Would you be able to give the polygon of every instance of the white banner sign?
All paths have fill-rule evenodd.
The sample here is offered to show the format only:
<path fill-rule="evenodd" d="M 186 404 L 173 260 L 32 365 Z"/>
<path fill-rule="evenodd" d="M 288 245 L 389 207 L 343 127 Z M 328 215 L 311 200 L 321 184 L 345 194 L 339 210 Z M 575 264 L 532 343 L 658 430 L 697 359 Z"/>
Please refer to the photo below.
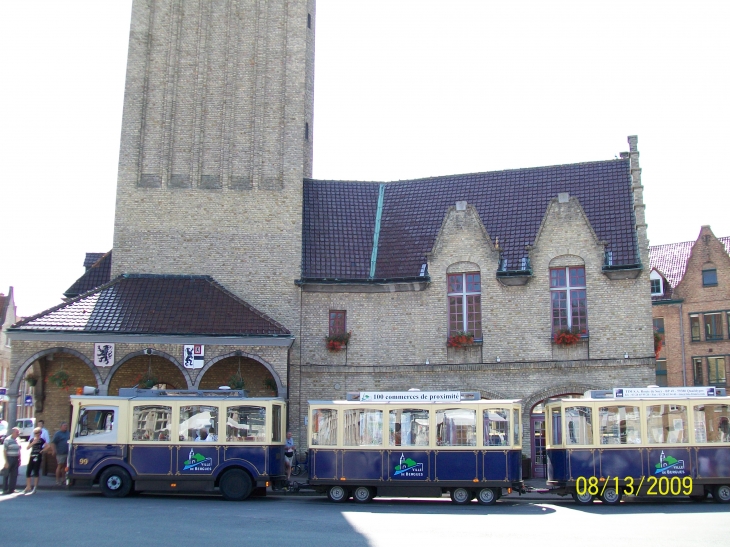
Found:
<path fill-rule="evenodd" d="M 110 367 L 114 365 L 114 344 L 95 343 L 94 348 L 94 364 L 98 367 Z"/>
<path fill-rule="evenodd" d="M 615 398 L 664 398 L 687 397 L 716 397 L 716 389 L 713 387 L 664 387 L 662 388 L 614 388 L 613 393 Z"/>
<path fill-rule="evenodd" d="M 198 344 L 193 345 L 184 345 L 183 358 L 184 367 L 190 369 L 201 369 L 204 365 L 204 345 Z"/>
<path fill-rule="evenodd" d="M 360 392 L 360 401 L 369 402 L 453 402 L 461 400 L 461 393 L 457 391 L 440 391 L 436 392 L 424 391 L 405 391 L 403 392 Z"/>

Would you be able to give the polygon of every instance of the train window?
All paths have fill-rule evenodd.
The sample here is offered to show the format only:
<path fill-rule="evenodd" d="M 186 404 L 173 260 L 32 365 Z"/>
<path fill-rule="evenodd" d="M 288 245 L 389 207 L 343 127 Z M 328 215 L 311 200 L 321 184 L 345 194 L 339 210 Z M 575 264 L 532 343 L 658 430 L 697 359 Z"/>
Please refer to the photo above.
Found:
<path fill-rule="evenodd" d="M 337 410 L 333 409 L 314 409 L 312 412 L 312 434 L 311 445 L 332 446 L 337 444 Z"/>
<path fill-rule="evenodd" d="M 516 445 L 520 445 L 520 413 L 518 409 L 513 409 L 513 437 L 514 435 L 513 444 Z"/>
<path fill-rule="evenodd" d="M 179 440 L 185 442 L 197 441 L 206 442 L 214 442 L 218 440 L 218 408 L 213 406 L 196 405 L 180 406 Z"/>
<path fill-rule="evenodd" d="M 233 406 L 226 409 L 226 440 L 229 442 L 266 442 L 266 408 L 254 406 Z"/>
<path fill-rule="evenodd" d="M 633 406 L 621 406 L 599 407 L 599 419 L 600 427 L 599 432 L 601 444 L 615 445 L 632 444 L 641 444 L 640 408 Z"/>
<path fill-rule="evenodd" d="M 503 408 L 491 408 L 483 410 L 483 430 L 484 437 L 483 442 L 484 446 L 506 446 L 510 444 L 510 410 Z"/>
<path fill-rule="evenodd" d="M 346 446 L 368 446 L 381 445 L 383 441 L 383 412 L 379 410 L 363 408 L 349 409 L 344 411 L 344 439 L 343 444 Z"/>
<path fill-rule="evenodd" d="M 281 442 L 282 438 L 282 409 L 281 405 L 272 405 L 272 442 Z"/>
<path fill-rule="evenodd" d="M 575 407 L 566 407 L 565 410 L 567 434 L 566 439 L 566 444 L 573 445 L 593 445 L 592 408 L 580 406 Z"/>
<path fill-rule="evenodd" d="M 550 419 L 552 436 L 551 440 L 551 444 L 555 446 L 562 444 L 562 431 L 561 410 L 562 409 L 558 406 L 550 408 Z"/>
<path fill-rule="evenodd" d="M 132 441 L 163 441 L 170 440 L 172 407 L 159 405 L 142 405 L 133 407 L 133 428 Z"/>
<path fill-rule="evenodd" d="M 445 409 L 436 411 L 436 425 L 437 445 L 442 446 L 476 446 L 476 410 L 464 408 L 462 409 Z"/>
<path fill-rule="evenodd" d="M 657 405 L 647 406 L 647 431 L 649 442 L 663 444 L 684 443 L 688 443 L 687 418 L 687 407 L 682 405 L 671 405 L 661 404 Z"/>
<path fill-rule="evenodd" d="M 389 446 L 428 446 L 429 442 L 429 411 L 424 409 L 398 409 L 389 411 Z"/>
<path fill-rule="evenodd" d="M 103 408 L 95 407 L 86 407 L 81 410 L 75 435 L 76 439 L 82 437 L 82 442 L 87 443 L 115 443 L 117 438 L 117 431 L 115 425 L 115 416 L 118 412 L 118 407 L 107 407 Z"/>
<path fill-rule="evenodd" d="M 694 407 L 695 439 L 697 443 L 719 443 L 730 442 L 730 405 L 715 405 L 707 404 Z"/>

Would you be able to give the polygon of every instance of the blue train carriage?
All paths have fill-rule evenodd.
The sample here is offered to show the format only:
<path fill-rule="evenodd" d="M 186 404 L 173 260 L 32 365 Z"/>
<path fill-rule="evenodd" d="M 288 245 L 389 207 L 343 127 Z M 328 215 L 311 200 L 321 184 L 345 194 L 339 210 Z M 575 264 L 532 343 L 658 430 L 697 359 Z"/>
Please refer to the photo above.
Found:
<path fill-rule="evenodd" d="M 121 389 L 119 397 L 101 396 L 72 396 L 72 429 L 67 478 L 70 486 L 85 486 L 98 484 L 107 497 L 123 497 L 133 491 L 204 492 L 219 491 L 227 500 L 243 500 L 251 494 L 265 495 L 266 487 L 283 484 L 286 478 L 284 460 L 286 402 L 280 398 L 247 398 L 244 392 L 235 390 L 193 391 L 130 389 Z"/>
<path fill-rule="evenodd" d="M 411 390 L 406 392 L 364 392 L 348 394 L 347 400 L 331 401 L 309 401 L 308 429 L 310 472 L 309 484 L 321 492 L 326 492 L 331 501 L 340 502 L 351 498 L 360 503 L 368 502 L 375 496 L 398 497 L 439 497 L 449 492 L 453 502 L 459 504 L 469 503 L 475 498 L 482 504 L 493 504 L 505 493 L 522 489 L 520 402 L 516 400 L 483 400 L 478 392 L 424 392 Z"/>
<path fill-rule="evenodd" d="M 620 503 L 622 496 L 690 498 L 697 501 L 705 500 L 711 493 L 715 502 L 730 503 L 730 399 L 723 388 L 707 387 L 652 388 L 617 388 L 605 391 L 589 391 L 581 398 L 551 400 L 545 406 L 547 434 L 548 485 L 561 495 L 571 495 L 577 503 L 588 504 L 597 499 L 608 505 Z"/>

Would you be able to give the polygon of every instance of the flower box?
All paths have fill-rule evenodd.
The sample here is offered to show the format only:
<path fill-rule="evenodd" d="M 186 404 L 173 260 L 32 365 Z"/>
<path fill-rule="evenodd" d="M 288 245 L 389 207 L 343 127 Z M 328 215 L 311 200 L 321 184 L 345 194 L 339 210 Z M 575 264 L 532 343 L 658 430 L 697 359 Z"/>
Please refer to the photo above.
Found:
<path fill-rule="evenodd" d="M 447 342 L 447 346 L 456 348 L 473 346 L 474 342 L 474 337 L 473 333 L 468 332 L 464 331 L 458 331 L 449 336 Z"/>
<path fill-rule="evenodd" d="M 564 328 L 566 329 L 561 329 L 554 334 L 553 340 L 555 344 L 562 346 L 571 346 L 576 344 L 587 334 L 585 330 L 579 330 L 575 328 L 571 329 Z"/>
<path fill-rule="evenodd" d="M 351 335 L 351 331 L 346 333 L 338 334 L 327 336 L 325 339 L 326 345 L 328 350 L 332 352 L 336 352 L 341 350 L 347 346 Z"/>

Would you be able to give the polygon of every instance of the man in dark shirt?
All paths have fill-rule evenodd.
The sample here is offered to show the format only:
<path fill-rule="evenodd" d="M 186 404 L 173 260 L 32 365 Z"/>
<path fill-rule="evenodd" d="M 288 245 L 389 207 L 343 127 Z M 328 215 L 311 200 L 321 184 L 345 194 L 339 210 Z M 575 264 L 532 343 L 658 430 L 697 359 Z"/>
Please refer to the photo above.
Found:
<path fill-rule="evenodd" d="M 56 485 L 63 485 L 63 481 L 65 477 L 65 472 L 68 454 L 68 443 L 69 439 L 68 424 L 64 421 L 61 425 L 61 429 L 55 433 L 51 442 L 54 444 L 55 448 L 57 464 L 56 473 Z"/>

